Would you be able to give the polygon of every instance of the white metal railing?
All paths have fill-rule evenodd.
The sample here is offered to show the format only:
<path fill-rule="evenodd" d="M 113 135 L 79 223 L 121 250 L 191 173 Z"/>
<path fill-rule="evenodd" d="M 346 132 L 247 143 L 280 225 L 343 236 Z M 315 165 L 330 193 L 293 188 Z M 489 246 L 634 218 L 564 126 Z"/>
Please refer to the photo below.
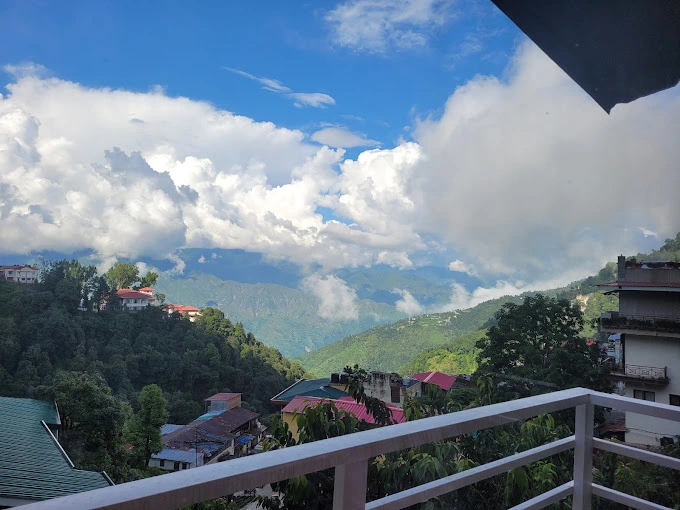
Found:
<path fill-rule="evenodd" d="M 575 388 L 385 427 L 210 465 L 28 505 L 25 510 L 48 510 L 65 508 L 129 510 L 175 508 L 217 498 L 243 490 L 329 468 L 335 467 L 334 509 L 398 509 L 422 502 L 510 470 L 570 449 L 574 449 L 574 480 L 514 507 L 514 509 L 538 509 L 572 495 L 574 509 L 590 510 L 592 497 L 596 495 L 634 508 L 657 509 L 664 507 L 592 483 L 593 448 L 608 451 L 680 471 L 680 460 L 621 444 L 593 438 L 593 406 L 601 406 L 680 422 L 680 408 L 583 389 Z M 366 503 L 367 470 L 369 459 L 381 454 L 405 449 L 568 408 L 576 408 L 575 435 L 370 502 Z"/>

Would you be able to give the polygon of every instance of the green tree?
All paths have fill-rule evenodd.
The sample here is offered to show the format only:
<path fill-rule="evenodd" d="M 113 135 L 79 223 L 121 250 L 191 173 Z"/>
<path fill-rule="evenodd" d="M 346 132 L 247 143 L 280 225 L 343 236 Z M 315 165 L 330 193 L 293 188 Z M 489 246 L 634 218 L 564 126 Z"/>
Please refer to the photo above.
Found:
<path fill-rule="evenodd" d="M 160 431 L 161 426 L 167 423 L 168 416 L 167 403 L 159 386 L 154 384 L 143 387 L 139 395 L 140 410 L 131 418 L 126 427 L 126 438 L 132 445 L 137 467 L 143 467 L 147 466 L 152 454 L 160 452 L 163 448 Z"/>
<path fill-rule="evenodd" d="M 139 271 L 135 264 L 117 261 L 106 273 L 106 279 L 107 283 L 112 290 L 117 290 L 123 288 L 129 288 L 139 280 Z"/>
<path fill-rule="evenodd" d="M 140 281 L 135 287 L 137 289 L 148 287 L 153 287 L 156 283 L 159 275 L 155 272 L 151 271 L 142 277 Z"/>

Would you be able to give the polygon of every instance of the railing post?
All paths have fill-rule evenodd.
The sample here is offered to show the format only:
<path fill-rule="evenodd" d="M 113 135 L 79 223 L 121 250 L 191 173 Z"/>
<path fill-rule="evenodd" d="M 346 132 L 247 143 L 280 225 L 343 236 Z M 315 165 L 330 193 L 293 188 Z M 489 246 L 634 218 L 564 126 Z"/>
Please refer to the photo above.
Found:
<path fill-rule="evenodd" d="M 368 461 L 367 459 L 360 459 L 360 460 L 336 466 L 335 471 L 333 506 L 333 510 L 353 510 L 365 508 L 366 501 Z"/>
<path fill-rule="evenodd" d="M 592 502 L 592 475 L 593 451 L 594 407 L 591 403 L 576 406 L 575 433 L 574 462 L 574 482 L 573 505 L 573 510 L 590 510 Z"/>

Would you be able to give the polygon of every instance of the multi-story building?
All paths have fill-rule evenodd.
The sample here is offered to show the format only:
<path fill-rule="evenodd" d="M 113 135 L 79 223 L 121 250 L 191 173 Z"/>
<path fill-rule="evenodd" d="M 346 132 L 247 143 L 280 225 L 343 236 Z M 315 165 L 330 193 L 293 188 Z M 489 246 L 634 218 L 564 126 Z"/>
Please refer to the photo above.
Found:
<path fill-rule="evenodd" d="M 612 375 L 625 384 L 625 396 L 661 403 L 680 406 L 680 262 L 638 262 L 634 259 L 627 261 L 621 255 L 618 259 L 617 280 L 600 286 L 619 295 L 619 310 L 602 314 L 601 325 L 603 330 L 620 335 L 621 358 Z M 680 434 L 680 424 L 632 413 L 626 413 L 626 441 L 640 444 L 657 445 L 669 438 Z"/>
<path fill-rule="evenodd" d="M 22 265 L 4 265 L 0 267 L 0 280 L 16 282 L 18 283 L 31 284 L 36 283 L 38 278 L 38 266 Z"/>

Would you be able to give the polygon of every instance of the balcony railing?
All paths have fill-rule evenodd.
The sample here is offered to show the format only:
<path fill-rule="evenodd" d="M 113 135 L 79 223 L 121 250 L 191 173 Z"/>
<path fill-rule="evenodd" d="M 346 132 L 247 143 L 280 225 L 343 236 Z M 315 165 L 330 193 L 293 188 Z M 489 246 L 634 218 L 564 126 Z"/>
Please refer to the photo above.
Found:
<path fill-rule="evenodd" d="M 618 364 L 613 369 L 612 374 L 615 378 L 616 376 L 628 378 L 637 379 L 665 384 L 669 382 L 667 375 L 667 367 L 653 367 L 629 364 Z"/>
<path fill-rule="evenodd" d="M 608 330 L 630 329 L 637 330 L 646 330 L 675 333 L 680 333 L 680 317 L 668 315 L 636 314 L 622 314 L 617 311 L 609 311 L 601 314 L 600 323 L 603 329 Z"/>
<path fill-rule="evenodd" d="M 593 438 L 594 405 L 680 422 L 680 407 L 671 406 L 575 388 L 424 419 L 277 450 L 213 465 L 178 472 L 28 505 L 25 510 L 49 510 L 66 508 L 89 509 L 161 509 L 185 506 L 304 474 L 335 467 L 333 509 L 398 509 L 423 502 L 480 481 L 570 449 L 574 450 L 573 480 L 514 507 L 518 509 L 539 509 L 572 495 L 574 509 L 590 510 L 593 495 L 635 508 L 664 508 L 636 497 L 592 483 L 593 450 L 598 449 L 667 467 L 680 471 L 680 460 L 622 444 Z M 575 435 L 367 503 L 366 496 L 368 461 L 375 456 L 457 436 L 569 408 L 576 408 Z"/>

